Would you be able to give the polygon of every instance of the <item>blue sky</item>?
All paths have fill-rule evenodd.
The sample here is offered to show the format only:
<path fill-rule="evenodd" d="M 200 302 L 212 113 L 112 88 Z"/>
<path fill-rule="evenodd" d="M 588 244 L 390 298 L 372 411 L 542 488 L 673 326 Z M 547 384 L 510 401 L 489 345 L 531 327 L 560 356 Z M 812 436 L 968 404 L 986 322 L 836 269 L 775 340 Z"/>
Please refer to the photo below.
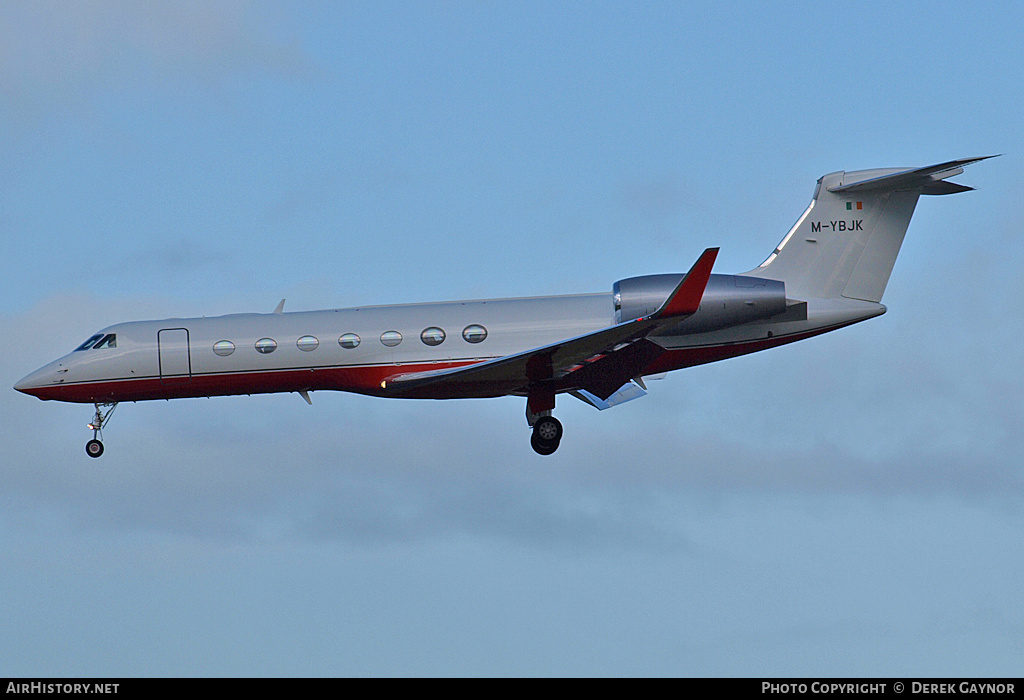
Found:
<path fill-rule="evenodd" d="M 600 414 L 580 402 L 558 403 L 567 434 L 557 454 L 543 460 L 530 451 L 522 401 L 400 402 L 317 392 L 312 408 L 291 394 L 122 405 L 105 434 L 107 453 L 95 462 L 83 453 L 91 407 L 40 402 L 10 390 L 0 393 L 4 466 L 0 473 L 0 675 L 1019 675 L 1024 635 L 1022 508 L 1024 449 L 1021 338 L 1022 207 L 1015 178 L 1022 149 L 1021 16 L 1004 4 L 659 3 L 257 3 L 11 2 L 0 6 L 0 235 L 4 239 L 1 384 L 8 386 L 102 327 L 123 320 L 270 310 L 285 296 L 288 311 L 377 303 L 602 291 L 628 275 L 686 270 L 706 246 L 721 246 L 716 271 L 741 272 L 760 264 L 806 206 L 818 176 L 836 170 L 930 164 L 954 158 L 1003 153 L 956 178 L 978 192 L 921 200 L 884 299 L 890 312 L 879 319 L 796 345 L 672 374 L 643 399 Z"/>

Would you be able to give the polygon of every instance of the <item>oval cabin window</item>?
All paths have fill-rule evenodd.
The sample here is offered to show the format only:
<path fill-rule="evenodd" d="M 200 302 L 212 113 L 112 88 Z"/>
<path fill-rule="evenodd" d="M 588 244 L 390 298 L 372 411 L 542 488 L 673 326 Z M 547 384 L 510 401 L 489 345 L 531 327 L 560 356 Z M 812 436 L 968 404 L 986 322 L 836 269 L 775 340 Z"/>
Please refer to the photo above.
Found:
<path fill-rule="evenodd" d="M 422 331 L 421 336 L 421 341 L 428 346 L 437 346 L 443 343 L 446 337 L 446 335 L 443 329 L 436 327 L 429 327 Z"/>
<path fill-rule="evenodd" d="M 301 350 L 307 352 L 315 350 L 318 346 L 319 342 L 317 338 L 311 335 L 307 335 L 299 338 L 296 343 L 297 347 Z"/>
<path fill-rule="evenodd" d="M 258 353 L 263 354 L 269 354 L 275 351 L 277 347 L 276 341 L 270 338 L 263 338 L 255 342 L 255 348 Z"/>
<path fill-rule="evenodd" d="M 389 347 L 393 347 L 399 345 L 403 340 L 401 333 L 392 330 L 384 332 L 380 337 L 380 340 L 382 344 Z"/>
<path fill-rule="evenodd" d="M 478 324 L 473 324 L 468 326 L 464 329 L 462 334 L 465 341 L 474 344 L 482 342 L 487 338 L 487 329 Z"/>

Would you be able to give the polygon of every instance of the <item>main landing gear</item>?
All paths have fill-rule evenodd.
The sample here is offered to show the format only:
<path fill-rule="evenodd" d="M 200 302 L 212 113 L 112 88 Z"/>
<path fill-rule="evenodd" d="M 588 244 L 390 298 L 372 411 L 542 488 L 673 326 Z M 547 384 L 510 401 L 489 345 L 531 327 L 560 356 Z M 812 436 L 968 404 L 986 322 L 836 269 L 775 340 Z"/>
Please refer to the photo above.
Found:
<path fill-rule="evenodd" d="M 555 392 L 550 382 L 539 381 L 531 385 L 527 397 L 526 416 L 528 424 L 532 427 L 531 445 L 535 452 L 543 456 L 552 455 L 557 449 L 563 434 L 563 429 L 561 423 L 551 415 L 555 405 Z M 550 366 L 545 373 L 543 368 L 535 368 L 540 374 L 550 376 Z"/>
<path fill-rule="evenodd" d="M 563 432 L 563 428 L 560 422 L 551 415 L 539 417 L 534 424 L 531 439 L 531 445 L 535 452 L 544 456 L 554 453 L 558 448 Z"/>
<path fill-rule="evenodd" d="M 88 427 L 93 430 L 93 439 L 89 440 L 86 445 L 86 453 L 93 458 L 98 458 L 104 453 L 104 447 L 101 441 L 102 435 L 102 428 L 109 420 L 111 415 L 118 404 L 114 403 L 95 403 L 95 415 Z"/>

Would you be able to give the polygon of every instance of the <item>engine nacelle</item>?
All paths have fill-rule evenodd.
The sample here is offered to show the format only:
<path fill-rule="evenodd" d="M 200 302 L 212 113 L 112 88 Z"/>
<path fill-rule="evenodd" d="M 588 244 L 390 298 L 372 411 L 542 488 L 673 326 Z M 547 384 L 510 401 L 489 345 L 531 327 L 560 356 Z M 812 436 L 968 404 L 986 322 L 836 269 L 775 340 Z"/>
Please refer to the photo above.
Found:
<path fill-rule="evenodd" d="M 781 281 L 738 275 L 711 274 L 697 312 L 681 321 L 676 328 L 684 333 L 703 332 L 770 318 L 785 313 L 787 309 L 785 284 Z M 629 278 L 616 282 L 613 286 L 615 317 L 617 323 L 647 316 L 657 311 L 682 279 L 684 274 L 663 274 Z"/>

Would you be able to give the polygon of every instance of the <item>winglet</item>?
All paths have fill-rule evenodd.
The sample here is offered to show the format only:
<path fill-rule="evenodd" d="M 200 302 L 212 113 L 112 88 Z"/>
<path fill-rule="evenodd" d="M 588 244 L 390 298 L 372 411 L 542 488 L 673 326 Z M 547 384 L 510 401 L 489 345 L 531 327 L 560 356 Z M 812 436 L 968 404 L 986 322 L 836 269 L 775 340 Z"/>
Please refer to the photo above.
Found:
<path fill-rule="evenodd" d="M 666 318 L 678 316 L 686 316 L 694 314 L 698 309 L 710 276 L 719 248 L 708 248 L 694 264 L 662 306 L 650 318 Z"/>
<path fill-rule="evenodd" d="M 283 313 L 283 309 L 285 304 L 286 299 L 282 299 L 277 306 L 273 313 L 278 314 L 279 314 Z"/>

